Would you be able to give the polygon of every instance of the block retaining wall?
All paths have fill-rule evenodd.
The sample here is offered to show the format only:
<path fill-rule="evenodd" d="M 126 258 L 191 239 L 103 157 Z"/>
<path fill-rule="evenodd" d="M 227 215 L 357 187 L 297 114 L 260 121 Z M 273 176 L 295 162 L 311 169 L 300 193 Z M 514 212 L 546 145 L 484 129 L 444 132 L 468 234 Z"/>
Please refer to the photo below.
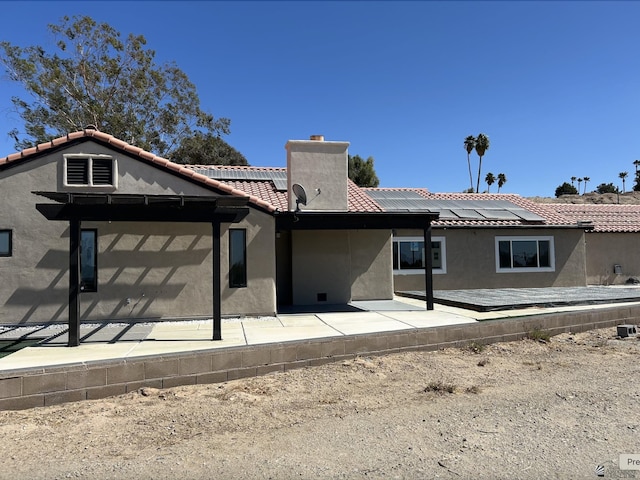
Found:
<path fill-rule="evenodd" d="M 575 312 L 553 313 L 456 325 L 318 339 L 182 353 L 83 363 L 79 364 L 4 371 L 0 371 L 0 410 L 17 410 L 114 396 L 138 390 L 142 387 L 167 388 L 183 385 L 210 384 L 350 359 L 358 355 L 379 355 L 404 351 L 435 350 L 450 347 L 462 347 L 473 341 L 484 344 L 523 339 L 531 331 L 537 328 L 554 335 L 566 332 L 579 332 L 625 324 L 636 324 L 640 314 L 640 305 L 633 305 Z"/>

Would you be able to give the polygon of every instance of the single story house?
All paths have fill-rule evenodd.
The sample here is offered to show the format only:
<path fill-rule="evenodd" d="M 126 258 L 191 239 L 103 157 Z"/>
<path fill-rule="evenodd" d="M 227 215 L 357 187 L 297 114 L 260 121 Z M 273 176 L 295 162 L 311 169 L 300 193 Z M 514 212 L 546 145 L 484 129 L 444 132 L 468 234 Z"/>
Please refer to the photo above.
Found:
<path fill-rule="evenodd" d="M 86 129 L 0 159 L 0 187 L 4 194 L 0 223 L 0 324 L 68 322 L 75 333 L 81 320 L 214 318 L 214 338 L 219 338 L 220 316 L 273 315 L 286 306 L 343 304 L 356 300 L 392 300 L 394 292 L 410 290 L 427 291 L 427 308 L 433 308 L 433 289 L 574 286 L 586 286 L 590 277 L 585 236 L 592 225 L 551 205 L 538 204 L 513 194 L 448 194 L 413 188 L 360 188 L 347 178 L 348 142 L 325 141 L 322 136 L 286 142 L 286 168 L 179 165 L 94 129 Z M 628 260 L 615 260 L 622 266 L 631 265 Z"/>
<path fill-rule="evenodd" d="M 640 277 L 640 205 L 600 204 L 549 204 L 557 213 L 574 222 L 590 227 L 585 236 L 586 252 L 586 267 L 587 283 L 591 285 L 607 285 L 624 284 L 630 280 L 635 283 Z"/>

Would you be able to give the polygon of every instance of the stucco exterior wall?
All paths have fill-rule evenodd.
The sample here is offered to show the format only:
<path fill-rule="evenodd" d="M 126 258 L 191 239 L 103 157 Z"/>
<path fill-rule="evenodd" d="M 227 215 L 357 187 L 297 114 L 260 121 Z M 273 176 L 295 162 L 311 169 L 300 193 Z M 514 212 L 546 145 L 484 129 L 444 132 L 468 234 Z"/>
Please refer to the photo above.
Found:
<path fill-rule="evenodd" d="M 211 191 L 166 172 L 92 142 L 86 142 L 0 171 L 0 183 L 5 203 L 0 211 L 0 229 L 12 229 L 13 256 L 0 258 L 0 323 L 11 324 L 51 322 L 66 322 L 68 317 L 69 226 L 67 222 L 48 221 L 35 208 L 36 203 L 51 203 L 47 199 L 33 195 L 32 191 L 66 190 L 62 185 L 63 153 L 111 154 L 116 159 L 118 172 L 118 193 L 213 195 Z M 98 291 L 81 293 L 81 320 L 96 320 L 126 318 L 162 318 L 208 316 L 212 315 L 212 228 L 210 224 L 127 222 L 82 222 L 82 228 L 98 228 Z M 222 314 L 275 313 L 274 219 L 269 215 L 251 208 L 251 214 L 234 228 L 247 228 L 247 246 L 248 288 L 228 289 L 228 254 L 227 225 L 222 225 L 221 256 L 223 285 Z"/>
<path fill-rule="evenodd" d="M 222 299 L 222 315 L 274 315 L 276 311 L 276 296 L 275 219 L 266 213 L 251 209 L 249 216 L 239 223 L 231 225 L 222 225 L 221 232 L 221 259 L 223 284 Z M 229 288 L 229 228 L 244 228 L 247 232 L 247 287 L 241 288 Z"/>
<path fill-rule="evenodd" d="M 305 188 L 307 195 L 307 206 L 300 205 L 300 210 L 315 211 L 347 211 L 348 207 L 347 194 L 348 165 L 347 142 L 330 142 L 311 140 L 292 140 L 286 143 L 289 199 L 289 209 L 293 211 L 296 207 L 296 198 L 292 191 L 292 185 L 296 182 Z"/>
<path fill-rule="evenodd" d="M 343 304 L 353 300 L 392 299 L 391 252 L 390 231 L 363 231 L 329 230 L 327 231 L 292 231 L 292 257 L 293 303 L 297 305 L 330 304 Z M 326 300 L 321 300 L 322 295 L 326 295 Z"/>
<path fill-rule="evenodd" d="M 631 277 L 640 278 L 640 233 L 585 233 L 587 258 L 587 282 L 591 285 L 606 285 L 623 284 Z M 620 265 L 622 273 L 617 275 L 614 271 L 614 265 Z"/>
<path fill-rule="evenodd" d="M 451 228 L 445 229 L 433 228 L 432 237 L 444 237 L 446 244 L 446 274 L 433 274 L 433 289 L 445 289 L 510 288 L 568 286 L 586 286 L 586 256 L 584 232 L 578 229 L 527 229 Z M 495 236 L 554 236 L 555 272 L 531 272 L 497 273 L 496 268 Z M 394 291 L 425 290 L 424 272 L 417 274 L 394 274 Z M 415 230 L 398 230 L 396 236 L 422 237 L 422 232 Z"/>
<path fill-rule="evenodd" d="M 380 300 L 393 298 L 393 279 L 392 270 L 391 241 L 392 237 L 390 230 L 359 230 L 357 231 L 350 231 L 350 235 L 352 300 Z"/>

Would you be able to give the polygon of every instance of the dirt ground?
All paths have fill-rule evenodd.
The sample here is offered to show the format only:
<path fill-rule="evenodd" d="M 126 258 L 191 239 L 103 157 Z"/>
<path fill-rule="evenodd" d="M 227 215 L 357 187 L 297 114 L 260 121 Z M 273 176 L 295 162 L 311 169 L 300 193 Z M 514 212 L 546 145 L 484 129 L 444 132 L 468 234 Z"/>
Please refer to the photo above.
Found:
<path fill-rule="evenodd" d="M 427 478 L 463 479 L 596 478 L 596 467 L 604 467 L 604 478 L 640 478 L 640 471 L 620 470 L 619 454 L 640 454 L 640 339 L 617 339 L 615 327 L 578 334 L 562 334 L 545 342 L 532 340 L 429 352 L 412 352 L 376 357 L 358 357 L 342 362 L 220 384 L 182 387 L 165 390 L 146 389 L 114 398 L 19 411 L 0 411 L 0 478 L 5 479 L 255 479 L 404 479 Z"/>

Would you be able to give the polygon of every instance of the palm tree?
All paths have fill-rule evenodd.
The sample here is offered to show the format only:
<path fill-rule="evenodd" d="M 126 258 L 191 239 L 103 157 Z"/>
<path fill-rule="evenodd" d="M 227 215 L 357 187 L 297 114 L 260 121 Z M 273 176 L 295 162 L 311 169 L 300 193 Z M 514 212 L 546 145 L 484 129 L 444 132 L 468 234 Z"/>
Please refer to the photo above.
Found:
<path fill-rule="evenodd" d="M 470 135 L 465 138 L 463 145 L 467 153 L 468 167 L 470 179 L 470 190 L 473 191 L 473 183 L 471 167 L 470 160 L 470 153 L 474 150 L 476 141 L 475 137 Z"/>
<path fill-rule="evenodd" d="M 490 190 L 490 186 L 494 183 L 495 183 L 496 179 L 492 172 L 488 172 L 485 178 L 485 182 L 487 183 L 488 187 L 487 193 L 488 192 L 489 194 Z"/>
<path fill-rule="evenodd" d="M 585 177 L 587 176 L 583 177 L 584 183 L 584 189 L 583 194 L 586 193 L 587 184 L 590 180 L 590 177 Z"/>
<path fill-rule="evenodd" d="M 484 134 L 480 133 L 476 139 L 475 146 L 475 150 L 479 157 L 479 164 L 477 182 L 476 192 L 479 192 L 479 187 L 481 172 L 482 158 L 487 150 L 488 150 L 490 146 L 490 142 L 488 137 Z"/>
<path fill-rule="evenodd" d="M 572 176 L 571 179 L 571 185 L 574 186 L 574 182 L 578 179 L 577 178 L 576 176 Z"/>
<path fill-rule="evenodd" d="M 635 167 L 636 175 L 638 174 L 638 168 L 640 165 L 640 160 L 635 160 L 633 163 Z"/>
<path fill-rule="evenodd" d="M 503 185 L 507 182 L 507 179 L 504 173 L 499 173 L 497 178 L 498 180 L 498 194 Z"/>
<path fill-rule="evenodd" d="M 625 193 L 625 182 L 627 175 L 628 177 L 628 172 L 624 171 L 626 172 L 620 172 L 619 174 L 619 178 L 622 179 L 623 187 L 623 193 Z"/>
<path fill-rule="evenodd" d="M 583 179 L 580 177 L 581 178 L 577 178 L 578 186 L 578 193 L 579 195 L 581 184 Z"/>

